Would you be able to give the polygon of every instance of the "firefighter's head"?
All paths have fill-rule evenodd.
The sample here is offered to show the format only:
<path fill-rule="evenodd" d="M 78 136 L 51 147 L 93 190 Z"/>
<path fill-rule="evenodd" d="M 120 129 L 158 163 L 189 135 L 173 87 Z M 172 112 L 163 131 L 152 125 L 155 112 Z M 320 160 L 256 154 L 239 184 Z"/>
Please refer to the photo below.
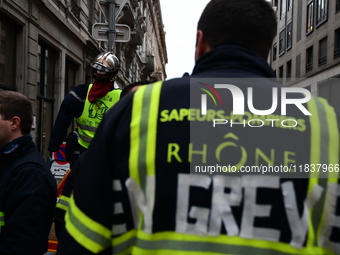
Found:
<path fill-rule="evenodd" d="M 109 51 L 110 52 L 104 52 L 99 54 L 91 64 L 93 68 L 93 72 L 94 78 L 95 79 L 101 82 L 106 82 L 113 81 L 116 76 L 118 73 L 120 66 L 119 60 L 113 53 Z"/>

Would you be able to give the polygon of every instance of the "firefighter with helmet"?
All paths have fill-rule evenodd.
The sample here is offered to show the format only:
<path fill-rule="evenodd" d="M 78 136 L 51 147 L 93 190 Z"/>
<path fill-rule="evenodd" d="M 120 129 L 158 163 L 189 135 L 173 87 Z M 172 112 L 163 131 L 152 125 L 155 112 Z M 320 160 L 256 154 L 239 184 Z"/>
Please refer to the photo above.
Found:
<path fill-rule="evenodd" d="M 48 148 L 50 152 L 58 151 L 60 146 L 66 138 L 68 128 L 75 117 L 77 124 L 77 128 L 68 135 L 66 146 L 66 158 L 72 169 L 75 162 L 80 155 L 87 150 L 105 113 L 114 105 L 119 101 L 120 97 L 121 91 L 115 83 L 115 79 L 120 67 L 118 58 L 111 52 L 105 52 L 98 55 L 91 64 L 93 68 L 93 76 L 94 80 L 93 84 L 82 84 L 77 86 L 71 91 L 67 95 L 62 103 L 53 128 Z M 59 232 L 64 226 L 64 215 L 67 208 L 65 204 L 69 199 L 69 193 L 71 192 L 74 180 L 78 177 L 77 171 L 69 171 L 64 177 L 58 186 L 57 203 L 54 218 L 55 233 L 58 239 Z M 56 248 L 51 244 L 54 242 L 49 241 L 49 251 L 54 251 Z"/>
<path fill-rule="evenodd" d="M 112 52 L 108 51 L 99 54 L 91 64 L 93 68 L 93 76 L 94 80 L 93 84 L 82 84 L 75 87 L 65 98 L 62 103 L 54 125 L 49 144 L 48 150 L 52 152 L 58 151 L 61 145 L 66 138 L 68 129 L 74 118 L 76 119 L 78 129 L 79 137 L 76 141 L 79 145 L 79 150 L 80 154 L 87 150 L 106 111 L 108 111 L 115 103 L 119 101 L 121 91 L 115 83 L 115 79 L 120 67 L 119 59 Z M 73 153 L 67 153 L 68 156 Z M 75 155 L 76 157 L 80 155 Z"/>

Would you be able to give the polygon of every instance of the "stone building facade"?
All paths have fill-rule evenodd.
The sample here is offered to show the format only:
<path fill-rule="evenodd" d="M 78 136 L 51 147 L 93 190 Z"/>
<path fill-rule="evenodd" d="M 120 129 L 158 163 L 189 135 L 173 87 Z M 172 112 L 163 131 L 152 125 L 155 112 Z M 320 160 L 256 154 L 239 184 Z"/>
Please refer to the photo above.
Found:
<path fill-rule="evenodd" d="M 269 62 L 278 77 L 285 85 L 304 87 L 311 91 L 313 95 L 317 95 L 326 98 L 332 106 L 340 108 L 340 84 L 337 78 L 340 78 L 340 0 L 273 0 L 271 1 L 277 16 L 277 34 L 273 43 Z"/>
<path fill-rule="evenodd" d="M 107 5 L 106 1 L 94 0 L 0 0 L 0 90 L 13 90 L 24 94 L 29 97 L 33 104 L 35 120 L 32 132 L 37 148 L 46 159 L 49 154 L 47 148 L 53 124 L 62 101 L 66 94 L 74 87 L 79 84 L 92 82 L 92 69 L 90 64 L 100 52 L 108 50 L 108 42 L 96 40 L 92 34 L 93 23 L 107 23 L 106 9 Z M 117 18 L 116 23 L 129 25 L 131 32 L 130 41 L 115 44 L 116 54 L 121 61 L 121 69 L 116 82 L 121 89 L 128 84 L 141 80 L 164 80 L 166 76 L 165 66 L 167 62 L 167 56 L 160 4 L 159 0 L 117 0 L 116 9 L 122 7 L 122 10 Z M 121 2 L 126 2 L 124 6 L 120 6 Z"/>

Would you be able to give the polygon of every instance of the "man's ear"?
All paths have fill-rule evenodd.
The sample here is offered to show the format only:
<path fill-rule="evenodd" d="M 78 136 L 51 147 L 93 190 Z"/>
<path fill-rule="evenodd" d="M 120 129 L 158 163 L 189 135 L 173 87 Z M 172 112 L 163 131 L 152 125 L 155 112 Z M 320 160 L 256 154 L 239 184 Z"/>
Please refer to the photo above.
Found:
<path fill-rule="evenodd" d="M 196 46 L 195 57 L 195 61 L 196 61 L 205 53 L 211 50 L 210 46 L 208 44 L 205 39 L 205 37 L 202 30 L 198 30 L 197 32 L 196 39 Z"/>
<path fill-rule="evenodd" d="M 18 116 L 14 116 L 11 121 L 11 130 L 13 130 L 13 131 L 18 129 L 18 127 L 19 129 L 21 124 L 21 120 Z"/>

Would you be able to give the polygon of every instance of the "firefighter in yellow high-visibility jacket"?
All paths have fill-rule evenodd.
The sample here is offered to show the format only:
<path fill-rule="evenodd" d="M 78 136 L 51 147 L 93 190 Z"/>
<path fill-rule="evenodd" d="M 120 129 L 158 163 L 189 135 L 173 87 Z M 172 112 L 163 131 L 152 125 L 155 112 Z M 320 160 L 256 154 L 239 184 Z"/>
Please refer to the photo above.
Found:
<path fill-rule="evenodd" d="M 288 254 L 305 255 L 340 254 L 340 232 L 339 137 L 339 117 L 326 100 L 310 96 L 310 92 L 301 88 L 282 87 L 275 79 L 274 73 L 266 61 L 275 33 L 276 20 L 272 7 L 264 0 L 211 0 L 205 8 L 198 23 L 196 51 L 196 63 L 192 75 L 140 87 L 136 92 L 128 95 L 107 112 L 89 149 L 78 166 L 82 174 L 77 178 L 65 218 L 66 230 L 61 234 L 59 251 L 61 255 L 82 254 L 242 254 Z"/>

